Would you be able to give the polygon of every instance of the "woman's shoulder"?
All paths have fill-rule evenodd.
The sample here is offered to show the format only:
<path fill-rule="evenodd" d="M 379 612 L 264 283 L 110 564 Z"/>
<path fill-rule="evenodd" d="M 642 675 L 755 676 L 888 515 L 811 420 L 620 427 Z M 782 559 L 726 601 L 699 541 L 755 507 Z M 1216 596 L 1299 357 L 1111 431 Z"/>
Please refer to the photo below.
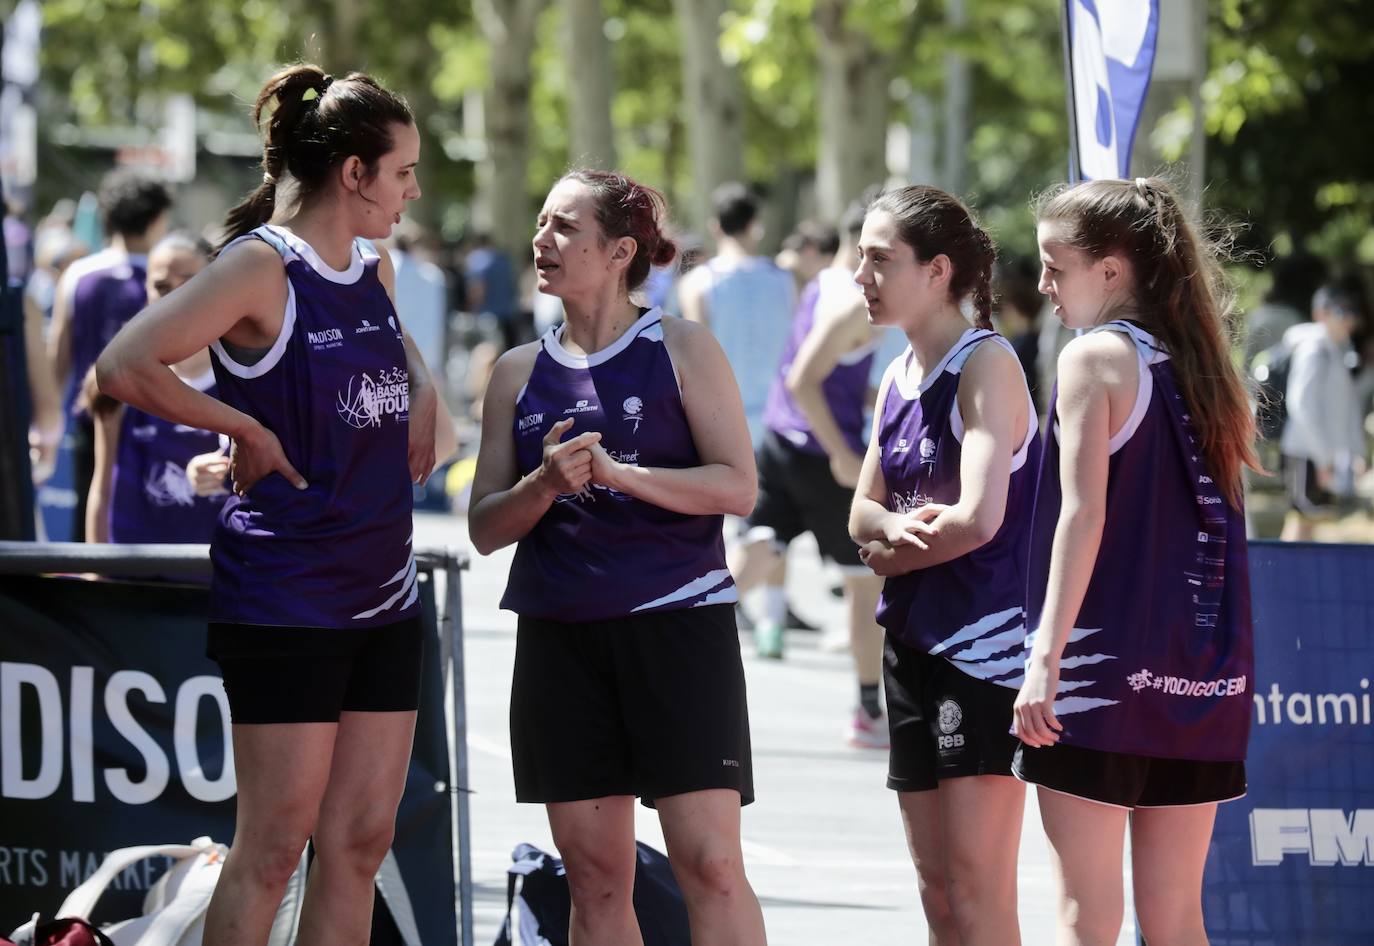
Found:
<path fill-rule="evenodd" d="M 223 272 L 227 271 L 246 278 L 266 277 L 276 274 L 284 274 L 285 270 L 282 256 L 278 250 L 266 241 L 250 234 L 231 243 L 218 253 L 212 264 Z"/>
<path fill-rule="evenodd" d="M 498 357 L 492 368 L 490 384 L 503 392 L 508 390 L 509 396 L 513 398 L 516 394 L 529 380 L 542 347 L 542 341 L 532 341 L 511 348 Z"/>
<path fill-rule="evenodd" d="M 661 311 L 661 323 L 664 341 L 671 351 L 697 349 L 704 344 L 715 344 L 715 337 L 709 326 Z"/>
<path fill-rule="evenodd" d="M 1058 362 L 1060 372 L 1069 371 L 1095 371 L 1107 368 L 1118 368 L 1134 364 L 1136 357 L 1136 346 L 1132 337 L 1124 332 L 1105 330 L 1085 333 L 1070 340 L 1061 351 Z"/>

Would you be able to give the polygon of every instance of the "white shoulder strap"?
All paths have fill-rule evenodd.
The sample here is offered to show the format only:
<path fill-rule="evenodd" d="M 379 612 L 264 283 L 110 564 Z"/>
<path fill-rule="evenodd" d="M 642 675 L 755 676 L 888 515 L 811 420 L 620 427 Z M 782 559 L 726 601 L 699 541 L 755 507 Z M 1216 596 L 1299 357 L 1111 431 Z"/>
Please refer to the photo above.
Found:
<path fill-rule="evenodd" d="M 109 853 L 98 869 L 66 898 L 56 914 L 60 917 L 75 917 L 88 920 L 98 900 L 119 873 L 135 863 L 154 856 L 166 856 L 177 860 L 222 848 L 207 837 L 195 839 L 190 845 L 171 844 L 136 846 L 116 850 Z"/>

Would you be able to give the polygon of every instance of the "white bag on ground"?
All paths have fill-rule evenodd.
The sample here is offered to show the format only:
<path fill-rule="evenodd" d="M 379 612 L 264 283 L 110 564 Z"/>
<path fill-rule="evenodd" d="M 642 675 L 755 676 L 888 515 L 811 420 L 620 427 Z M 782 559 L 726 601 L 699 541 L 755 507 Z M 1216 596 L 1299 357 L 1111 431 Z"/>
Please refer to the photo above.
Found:
<path fill-rule="evenodd" d="M 111 852 L 93 874 L 69 895 L 55 915 L 59 918 L 77 917 L 88 921 L 101 895 L 124 869 L 150 857 L 167 856 L 175 861 L 146 894 L 143 915 L 101 927 L 117 946 L 201 946 L 205 915 L 229 848 L 203 836 L 186 845 L 169 844 L 128 847 Z M 304 856 L 289 881 L 270 934 L 267 946 L 290 946 L 295 940 L 306 883 L 306 861 Z"/>

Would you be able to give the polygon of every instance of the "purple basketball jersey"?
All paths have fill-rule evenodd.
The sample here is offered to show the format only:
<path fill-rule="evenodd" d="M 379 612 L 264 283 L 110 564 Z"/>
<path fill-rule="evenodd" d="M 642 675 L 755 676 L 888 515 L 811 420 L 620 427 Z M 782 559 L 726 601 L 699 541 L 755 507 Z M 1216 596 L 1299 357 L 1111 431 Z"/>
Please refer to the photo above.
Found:
<path fill-rule="evenodd" d="M 195 456 L 220 450 L 220 434 L 170 422 L 127 405 L 122 418 L 111 493 L 109 531 L 111 543 L 209 543 L 226 496 L 196 496 L 186 473 L 186 464 Z M 187 381 L 192 387 L 217 397 L 212 374 L 208 373 L 202 378 Z"/>
<path fill-rule="evenodd" d="M 64 410 L 70 416 L 86 374 L 119 329 L 146 305 L 146 256 L 132 255 L 116 249 L 107 249 L 73 262 L 63 278 L 64 291 L 68 293 L 67 310 L 70 321 L 71 355 L 71 373 L 64 394 Z"/>
<path fill-rule="evenodd" d="M 764 415 L 764 425 L 800 449 L 821 456 L 825 451 L 815 438 L 808 420 L 787 389 L 786 378 L 802 345 L 814 326 L 816 309 L 821 300 L 835 290 L 829 288 L 839 279 L 850 293 L 854 292 L 852 275 L 846 271 L 831 268 L 822 271 L 803 291 L 779 368 L 772 382 Z M 844 355 L 822 383 L 822 391 L 833 417 L 851 449 L 861 455 L 865 452 L 864 430 L 869 378 L 877 345 L 876 341 Z"/>
<path fill-rule="evenodd" d="M 1140 377 L 1135 408 L 1122 429 L 1111 439 L 1104 529 L 1091 580 L 1061 660 L 1061 679 L 1054 712 L 1064 726 L 1063 743 L 1098 750 L 1192 760 L 1236 761 L 1244 758 L 1250 722 L 1253 663 L 1247 548 L 1243 510 L 1231 509 L 1206 470 L 1186 405 L 1176 385 L 1171 361 L 1152 336 L 1128 322 L 1113 322 L 1097 329 L 1126 333 L 1136 345 Z M 1048 438 L 1038 483 L 1032 534 L 1028 603 L 1029 649 L 1043 612 L 1053 538 L 1062 502 L 1055 390 L 1049 407 L 1055 436 Z"/>
<path fill-rule="evenodd" d="M 582 493 L 561 495 L 517 547 L 501 607 L 526 616 L 568 622 L 596 621 L 639 613 L 737 601 L 737 592 L 725 562 L 721 516 L 678 514 L 605 487 L 589 485 Z M 558 326 L 545 334 L 531 376 L 517 399 L 514 434 L 519 473 L 526 476 L 542 464 L 543 438 L 555 423 L 570 416 L 576 422 L 564 438 L 590 431 L 602 432 L 601 444 L 617 461 L 646 467 L 689 468 L 700 464 L 682 403 L 674 366 L 664 343 L 660 310 L 647 311 L 612 345 L 587 357 L 569 353 L 560 343 Z"/>
<path fill-rule="evenodd" d="M 263 226 L 242 239 L 259 239 L 273 246 L 284 260 L 289 296 L 281 334 L 261 361 L 242 364 L 218 341 L 211 346 L 221 400 L 259 420 L 279 438 L 287 458 L 310 485 L 302 492 L 275 472 L 254 485 L 245 497 L 227 500 L 212 542 L 211 621 L 334 628 L 380 626 L 409 617 L 419 609 L 416 569 L 411 549 L 412 491 L 408 469 L 408 380 L 405 351 L 395 311 L 377 273 L 378 255 L 362 241 L 356 242 L 349 270 L 334 271 L 301 239 L 284 228 Z"/>
<path fill-rule="evenodd" d="M 1034 408 L 1027 389 L 1029 410 L 1027 435 L 1013 456 L 1004 520 L 994 537 L 981 547 L 948 562 L 886 579 L 876 619 L 885 629 L 907 645 L 949 660 L 957 669 L 973 677 L 1010 687 L 1019 687 L 1023 673 L 1024 601 L 1030 517 L 1040 446 Z M 990 342 L 1011 350 L 1010 343 L 992 331 L 970 328 L 916 389 L 906 380 L 909 351 L 893 362 L 879 429 L 880 462 L 888 494 L 887 509 L 903 513 L 930 503 L 953 504 L 959 500 L 963 426 L 957 398 L 962 368 L 979 343 Z"/>

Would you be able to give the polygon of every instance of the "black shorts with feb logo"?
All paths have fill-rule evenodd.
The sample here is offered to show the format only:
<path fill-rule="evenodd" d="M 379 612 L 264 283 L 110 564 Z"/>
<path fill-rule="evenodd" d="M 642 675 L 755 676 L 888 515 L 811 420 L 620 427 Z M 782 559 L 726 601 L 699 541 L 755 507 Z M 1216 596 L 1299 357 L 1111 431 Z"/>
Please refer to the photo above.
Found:
<path fill-rule="evenodd" d="M 952 665 L 948 660 L 909 647 L 888 633 L 884 650 L 884 677 L 891 741 L 888 787 L 897 791 L 925 791 L 937 788 L 941 780 L 965 776 L 992 775 L 1012 776 L 1011 766 L 1018 740 L 1011 734 L 1012 710 L 1017 690 L 973 678 Z"/>

